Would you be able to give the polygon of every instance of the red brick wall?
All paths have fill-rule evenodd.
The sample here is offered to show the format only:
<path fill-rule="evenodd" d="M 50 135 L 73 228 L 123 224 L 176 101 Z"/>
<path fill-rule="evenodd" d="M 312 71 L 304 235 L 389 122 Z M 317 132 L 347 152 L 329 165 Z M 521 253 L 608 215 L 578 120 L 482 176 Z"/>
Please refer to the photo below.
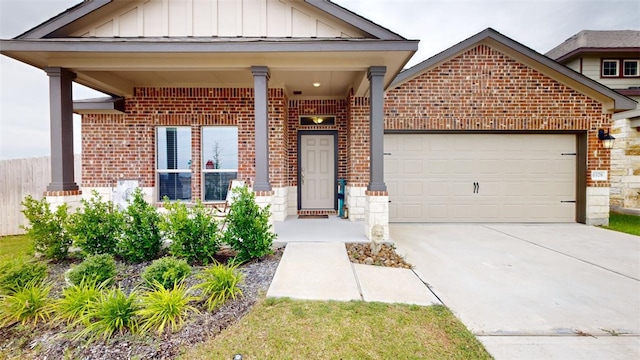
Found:
<path fill-rule="evenodd" d="M 348 142 L 348 175 L 347 179 L 350 186 L 363 187 L 367 186 L 369 182 L 369 167 L 370 155 L 369 138 L 370 134 L 369 127 L 369 98 L 361 97 L 356 97 L 350 94 L 349 99 Z"/>
<path fill-rule="evenodd" d="M 288 157 L 289 177 L 288 182 L 290 186 L 297 186 L 298 157 L 297 153 L 298 149 L 297 138 L 299 130 L 329 130 L 338 131 L 338 178 L 347 178 L 347 100 L 325 100 L 290 100 L 288 106 L 288 132 L 289 138 Z M 335 116 L 335 125 L 325 125 L 301 126 L 299 118 L 308 115 L 330 115 Z"/>
<path fill-rule="evenodd" d="M 457 131 L 466 130 L 489 131 L 588 131 L 588 173 L 595 169 L 609 169 L 609 150 L 605 150 L 597 137 L 597 129 L 610 127 L 610 115 L 602 113 L 602 106 L 596 101 L 556 81 L 486 45 L 480 45 L 385 93 L 385 129 L 402 130 L 446 130 Z M 588 175 L 587 186 L 609 187 L 609 182 L 591 182 Z"/>
<path fill-rule="evenodd" d="M 136 88 L 133 97 L 125 99 L 126 113 L 121 115 L 102 114 L 82 115 L 82 137 L 83 187 L 112 187 L 119 178 L 140 179 L 140 187 L 155 187 L 155 127 L 160 126 L 190 126 L 192 131 L 192 199 L 198 199 L 201 195 L 200 179 L 201 175 L 200 128 L 206 125 L 238 125 L 239 166 L 238 178 L 253 181 L 255 177 L 255 138 L 253 89 L 187 88 Z M 287 101 L 283 89 L 269 89 L 270 143 L 272 158 L 270 178 L 276 187 L 283 183 L 289 175 L 281 170 L 286 162 L 285 152 L 287 137 L 283 133 Z"/>

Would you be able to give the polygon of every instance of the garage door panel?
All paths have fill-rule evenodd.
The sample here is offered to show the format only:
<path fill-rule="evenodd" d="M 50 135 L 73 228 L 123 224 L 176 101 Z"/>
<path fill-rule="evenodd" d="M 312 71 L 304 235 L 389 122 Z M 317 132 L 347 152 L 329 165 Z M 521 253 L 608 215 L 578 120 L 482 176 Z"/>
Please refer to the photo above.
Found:
<path fill-rule="evenodd" d="M 385 180 L 388 186 L 390 201 L 390 221 L 406 222 L 575 222 L 575 204 L 560 202 L 575 200 L 576 156 L 566 156 L 561 153 L 576 153 L 576 135 L 473 134 L 386 134 L 385 139 L 385 152 L 392 154 L 385 157 Z M 478 190 L 474 183 L 480 184 Z"/>

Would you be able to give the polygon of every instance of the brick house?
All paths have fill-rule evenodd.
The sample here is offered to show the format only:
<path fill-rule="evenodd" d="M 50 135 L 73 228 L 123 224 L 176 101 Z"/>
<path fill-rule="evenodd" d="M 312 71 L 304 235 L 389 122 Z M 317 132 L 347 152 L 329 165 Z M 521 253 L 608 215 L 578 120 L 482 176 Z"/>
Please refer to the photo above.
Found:
<path fill-rule="evenodd" d="M 549 51 L 546 55 L 560 63 L 638 102 L 640 101 L 640 30 L 622 30 L 604 31 L 584 30 L 573 36 Z M 640 213 L 640 106 L 630 110 L 613 114 L 611 133 L 616 138 L 611 156 L 611 208 L 616 211 Z"/>
<path fill-rule="evenodd" d="M 408 40 L 327 0 L 193 1 L 128 1 L 88 0 L 11 40 L 0 40 L 0 53 L 45 70 L 50 78 L 53 179 L 45 195 L 52 201 L 77 202 L 95 189 L 109 199 L 120 184 L 131 182 L 145 191 L 149 201 L 158 202 L 166 196 L 173 200 L 215 202 L 223 201 L 229 179 L 247 180 L 261 204 L 271 204 L 273 221 L 297 214 L 336 214 L 336 179 L 347 179 L 345 199 L 351 220 L 364 220 L 367 237 L 375 223 L 388 227 L 388 222 L 492 222 L 582 222 L 595 225 L 608 222 L 608 180 L 601 170 L 609 170 L 609 152 L 596 137 L 599 129 L 609 129 L 611 114 L 636 107 L 633 101 L 549 59 L 489 28 L 408 70 L 401 71 L 417 49 L 417 40 Z M 73 177 L 72 111 L 82 114 L 82 147 L 83 184 L 77 185 Z M 71 85 L 74 81 L 109 94 L 109 98 L 72 101 Z"/>

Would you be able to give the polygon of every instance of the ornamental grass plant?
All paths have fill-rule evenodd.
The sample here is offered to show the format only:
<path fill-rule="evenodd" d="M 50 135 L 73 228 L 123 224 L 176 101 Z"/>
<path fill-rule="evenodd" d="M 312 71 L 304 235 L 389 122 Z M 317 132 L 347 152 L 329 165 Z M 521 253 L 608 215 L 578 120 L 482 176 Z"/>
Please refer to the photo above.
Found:
<path fill-rule="evenodd" d="M 202 297 L 205 301 L 205 305 L 208 311 L 212 311 L 217 307 L 223 304 L 230 299 L 234 299 L 238 296 L 242 296 L 242 291 L 239 286 L 243 279 L 242 275 L 237 269 L 240 264 L 233 264 L 227 265 L 216 262 L 211 266 L 200 273 L 196 276 L 201 282 L 193 288 L 202 290 Z"/>
<path fill-rule="evenodd" d="M 181 329 L 190 313 L 196 313 L 199 311 L 189 303 L 199 300 L 198 297 L 191 295 L 191 289 L 187 288 L 184 283 L 176 283 L 170 288 L 165 288 L 160 282 L 155 282 L 152 288 L 145 292 L 140 298 L 140 308 L 137 314 L 141 317 L 140 326 L 140 332 L 144 333 L 151 330 L 155 330 L 158 335 L 162 334 L 166 329 L 175 332 Z"/>
<path fill-rule="evenodd" d="M 34 280 L 17 290 L 8 295 L 3 295 L 0 299 L 0 327 L 8 326 L 19 322 L 24 325 L 29 324 L 36 325 L 41 322 L 47 322 L 51 317 L 54 308 L 50 304 L 49 294 L 52 287 L 51 285 L 38 280 Z"/>

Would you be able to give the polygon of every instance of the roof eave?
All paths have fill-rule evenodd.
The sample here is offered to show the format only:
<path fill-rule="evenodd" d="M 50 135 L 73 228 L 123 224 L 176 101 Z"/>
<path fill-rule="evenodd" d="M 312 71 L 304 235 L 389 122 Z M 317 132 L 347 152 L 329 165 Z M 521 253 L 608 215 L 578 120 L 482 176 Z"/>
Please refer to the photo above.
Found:
<path fill-rule="evenodd" d="M 607 48 L 595 47 L 581 47 L 573 50 L 555 59 L 555 61 L 562 63 L 571 60 L 584 54 L 605 53 L 627 53 L 636 54 L 640 53 L 640 47 L 627 47 L 623 48 L 619 47 L 611 47 Z"/>
<path fill-rule="evenodd" d="M 125 100 L 121 97 L 103 97 L 103 98 L 76 100 L 73 101 L 73 112 L 79 114 L 123 114 L 125 111 Z"/>
<path fill-rule="evenodd" d="M 371 39 L 302 39 L 298 41 L 289 39 L 282 41 L 271 39 L 257 38 L 244 41 L 195 41 L 183 42 L 160 39 L 156 41 L 147 39 L 143 40 L 136 38 L 129 39 L 123 38 L 107 41 L 90 38 L 71 41 L 63 39 L 25 40 L 0 40 L 0 53 L 10 56 L 12 52 L 91 52 L 148 53 L 174 53 L 225 52 L 291 52 L 358 51 L 417 51 L 418 45 L 418 40 L 408 40 L 394 41 Z"/>

